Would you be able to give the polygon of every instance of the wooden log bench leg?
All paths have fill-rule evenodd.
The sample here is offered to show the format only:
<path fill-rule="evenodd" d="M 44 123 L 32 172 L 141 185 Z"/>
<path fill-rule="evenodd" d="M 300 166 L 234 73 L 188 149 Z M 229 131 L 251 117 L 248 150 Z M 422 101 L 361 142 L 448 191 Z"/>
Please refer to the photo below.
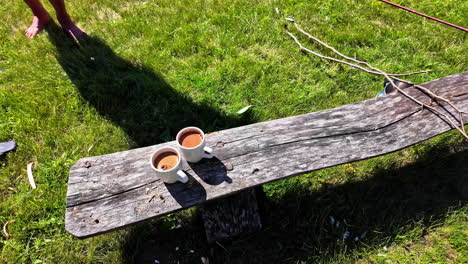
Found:
<path fill-rule="evenodd" d="M 204 205 L 202 209 L 202 215 L 208 242 L 218 241 L 250 233 L 261 229 L 262 227 L 255 189 L 252 188 L 247 190 L 237 193 L 228 197 L 219 199 Z"/>

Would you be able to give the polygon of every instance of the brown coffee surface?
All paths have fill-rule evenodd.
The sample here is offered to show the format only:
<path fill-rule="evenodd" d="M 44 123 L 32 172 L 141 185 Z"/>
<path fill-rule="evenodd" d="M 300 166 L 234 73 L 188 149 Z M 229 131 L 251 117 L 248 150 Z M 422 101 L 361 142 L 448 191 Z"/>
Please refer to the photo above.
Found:
<path fill-rule="evenodd" d="M 173 168 L 177 165 L 179 159 L 177 154 L 173 152 L 164 152 L 158 155 L 154 161 L 154 165 L 157 169 L 165 171 L 169 170 Z"/>
<path fill-rule="evenodd" d="M 183 147 L 189 148 L 193 148 L 201 144 L 202 142 L 202 136 L 199 132 L 193 131 L 188 131 L 181 136 L 179 142 Z"/>

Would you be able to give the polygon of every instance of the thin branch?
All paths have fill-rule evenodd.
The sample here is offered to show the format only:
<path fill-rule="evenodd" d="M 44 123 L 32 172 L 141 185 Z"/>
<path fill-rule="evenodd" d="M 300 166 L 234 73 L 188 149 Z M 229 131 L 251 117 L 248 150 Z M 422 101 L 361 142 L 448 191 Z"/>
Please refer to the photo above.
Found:
<path fill-rule="evenodd" d="M 319 39 L 313 36 L 299 27 L 299 25 L 293 20 L 287 20 L 292 22 L 298 31 L 299 31 L 311 39 L 331 50 L 335 53 L 344 58 L 352 61 L 356 63 L 364 65 L 375 71 L 377 71 L 382 72 L 368 63 L 367 62 L 358 60 L 355 58 L 350 57 L 343 54 L 331 46 Z M 387 74 L 390 76 L 405 76 L 424 73 L 430 72 L 428 70 L 424 70 L 424 71 L 413 72 L 409 73 L 397 74 Z"/>
<path fill-rule="evenodd" d="M 383 75 L 381 76 L 385 75 L 381 73 L 380 72 L 372 71 L 366 69 L 358 65 L 341 60 L 331 57 L 325 56 L 304 47 L 303 46 L 293 34 L 287 30 L 286 29 L 287 34 L 293 38 L 299 47 L 301 51 L 306 51 L 314 55 L 324 59 L 329 60 L 348 65 L 349 66 L 359 69 L 368 73 L 379 75 Z"/>
<path fill-rule="evenodd" d="M 391 77 L 394 79 L 408 84 L 413 85 L 417 88 L 427 93 L 434 98 L 445 102 L 447 103 L 457 111 L 464 114 L 468 114 L 468 112 L 464 111 L 463 111 L 460 109 L 449 100 L 442 97 L 436 94 L 425 87 L 424 87 L 420 85 L 416 85 L 409 81 L 401 79 L 395 77 Z"/>
<path fill-rule="evenodd" d="M 331 46 L 329 45 L 305 31 L 301 28 L 299 26 L 295 20 L 287 17 L 287 20 L 293 23 L 296 29 L 311 39 L 331 50 L 335 53 L 344 58 L 366 66 L 373 70 L 378 72 L 383 73 L 383 71 L 377 68 L 366 62 L 358 60 L 355 58 L 350 57 L 343 54 Z M 462 113 L 467 114 L 467 112 L 462 111 L 457 107 L 449 100 L 437 95 L 428 89 L 420 85 L 416 85 L 408 81 L 397 78 L 395 76 L 402 76 L 429 72 L 427 71 L 422 71 L 418 72 L 402 74 L 386 74 L 393 77 L 392 78 L 402 82 L 404 82 L 424 91 L 431 96 L 436 99 L 438 99 L 447 103 L 452 107 L 459 113 L 461 124 L 463 131 L 465 131 L 464 127 L 464 123 L 462 119 Z"/>
<path fill-rule="evenodd" d="M 390 82 L 393 87 L 405 96 L 416 103 L 420 105 L 423 109 L 426 108 L 442 116 L 468 140 L 468 136 L 465 131 L 464 127 L 464 123 L 462 118 L 462 114 L 465 113 L 460 110 L 447 99 L 441 97 L 435 94 L 424 87 L 419 85 L 414 86 L 428 92 L 429 95 L 436 99 L 440 98 L 440 100 L 448 103 L 459 113 L 460 123 L 460 127 L 453 122 L 451 118 L 447 115 L 436 109 L 428 105 L 423 103 L 407 93 L 397 86 L 396 86 L 393 80 L 401 80 L 392 75 L 388 74 L 381 70 L 372 66 L 369 63 L 357 60 L 357 59 L 346 56 L 327 44 L 317 38 L 312 36 L 308 33 L 302 30 L 293 19 L 287 17 L 287 20 L 293 23 L 298 30 L 310 38 L 316 41 L 326 47 L 330 49 L 337 54 L 342 57 L 362 65 L 364 65 L 373 70 L 373 71 L 364 68 L 356 64 L 323 55 L 306 48 L 300 43 L 296 36 L 291 33 L 286 27 L 287 34 L 294 40 L 299 47 L 301 51 L 305 51 L 310 53 L 323 59 L 329 60 L 347 65 L 361 70 L 371 74 L 382 75 Z M 401 81 L 414 85 L 410 82 L 402 80 Z M 411 75 L 409 74 L 403 74 L 406 75 Z"/>
<path fill-rule="evenodd" d="M 434 93 L 425 87 L 420 85 L 415 85 L 410 82 L 406 80 L 400 79 L 395 77 L 391 77 L 401 82 L 404 82 L 408 84 L 413 85 L 417 88 L 425 92 L 437 100 L 440 100 L 445 102 L 448 104 L 458 112 L 460 124 L 463 131 L 464 132 L 466 133 L 464 125 L 463 116 L 463 114 L 468 114 L 467 112 L 463 111 L 460 109 L 449 100 L 442 97 Z"/>
<path fill-rule="evenodd" d="M 335 53 L 344 58 L 366 66 L 373 70 L 378 72 L 383 73 L 383 71 L 379 69 L 364 61 L 361 61 L 343 54 L 331 46 L 317 38 L 300 28 L 296 21 L 292 21 L 295 27 L 306 36 L 322 45 L 331 50 Z M 434 98 L 438 99 L 447 103 L 455 109 L 455 110 L 461 114 L 468 114 L 457 107 L 449 100 L 439 96 L 428 89 L 422 86 L 414 84 L 408 81 L 397 78 L 395 76 L 406 76 L 416 74 L 430 72 L 426 70 L 424 71 L 420 71 L 411 73 L 397 74 L 386 74 L 393 77 L 392 78 L 397 80 L 414 86 L 419 89 L 424 91 Z"/>
<path fill-rule="evenodd" d="M 451 118 L 447 115 L 436 109 L 426 104 L 424 104 L 418 101 L 418 100 L 404 92 L 402 89 L 395 85 L 391 77 L 386 74 L 385 75 L 386 79 L 389 80 L 393 87 L 397 89 L 400 93 L 404 94 L 407 97 L 421 105 L 421 107 L 429 109 L 434 112 L 445 117 L 446 120 L 450 122 L 451 125 L 455 128 L 468 140 L 468 136 L 465 131 L 464 126 L 463 120 L 461 118 L 460 120 L 461 124 L 460 127 L 453 122 Z M 459 112 L 459 113 L 460 119 L 461 117 L 461 112 Z"/>

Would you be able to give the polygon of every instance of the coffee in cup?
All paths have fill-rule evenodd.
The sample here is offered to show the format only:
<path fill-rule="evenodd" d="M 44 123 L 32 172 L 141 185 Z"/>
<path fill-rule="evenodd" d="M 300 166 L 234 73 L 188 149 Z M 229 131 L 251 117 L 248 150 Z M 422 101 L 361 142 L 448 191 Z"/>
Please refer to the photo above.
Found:
<path fill-rule="evenodd" d="M 169 151 L 160 154 L 155 158 L 154 165 L 157 169 L 164 171 L 168 171 L 176 166 L 179 160 L 179 158 L 177 154 L 173 152 Z"/>
<path fill-rule="evenodd" d="M 164 147 L 155 151 L 151 157 L 150 162 L 151 166 L 157 173 L 161 180 L 167 183 L 173 183 L 179 181 L 183 183 L 187 183 L 188 179 L 187 175 L 182 171 L 181 167 L 181 163 L 182 159 L 180 154 L 177 149 L 170 147 Z"/>
<path fill-rule="evenodd" d="M 176 137 L 176 140 L 178 144 L 179 149 L 185 159 L 190 162 L 195 163 L 199 161 L 203 158 L 211 158 L 213 157 L 211 148 L 205 146 L 206 144 L 205 140 L 205 136 L 202 130 L 196 127 L 188 127 L 179 131 Z"/>
<path fill-rule="evenodd" d="M 180 145 L 186 148 L 194 148 L 198 146 L 202 143 L 203 139 L 203 135 L 199 132 L 197 131 L 187 131 L 181 135 L 179 141 Z"/>

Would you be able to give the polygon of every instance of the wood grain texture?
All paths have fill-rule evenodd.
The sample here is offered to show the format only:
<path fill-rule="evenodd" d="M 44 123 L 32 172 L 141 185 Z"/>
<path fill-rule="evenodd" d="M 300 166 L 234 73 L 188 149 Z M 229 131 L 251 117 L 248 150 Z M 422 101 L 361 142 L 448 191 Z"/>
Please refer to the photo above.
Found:
<path fill-rule="evenodd" d="M 228 197 L 209 202 L 203 206 L 202 213 L 206 234 L 208 242 L 212 242 L 234 237 L 253 232 L 262 228 L 261 220 L 255 192 L 254 188 L 245 190 Z"/>
<path fill-rule="evenodd" d="M 318 112 L 274 120 L 221 131 L 207 135 L 207 145 L 214 149 L 215 158 L 195 164 L 184 164 L 184 169 L 190 177 L 189 184 L 163 184 L 149 167 L 149 157 L 160 146 L 176 146 L 174 142 L 105 155 L 80 159 L 71 169 L 68 184 L 66 218 L 66 230 L 78 238 L 85 238 L 104 233 L 185 208 L 230 195 L 255 186 L 320 169 L 379 156 L 399 150 L 453 129 L 446 121 L 427 110 L 423 110 L 413 102 L 398 93 Z M 424 86 L 451 100 L 462 110 L 468 111 L 468 71 L 426 83 Z M 429 97 L 414 88 L 407 88 L 408 93 L 427 103 L 431 101 Z M 453 110 L 447 107 L 436 106 L 440 109 L 454 116 Z"/>

